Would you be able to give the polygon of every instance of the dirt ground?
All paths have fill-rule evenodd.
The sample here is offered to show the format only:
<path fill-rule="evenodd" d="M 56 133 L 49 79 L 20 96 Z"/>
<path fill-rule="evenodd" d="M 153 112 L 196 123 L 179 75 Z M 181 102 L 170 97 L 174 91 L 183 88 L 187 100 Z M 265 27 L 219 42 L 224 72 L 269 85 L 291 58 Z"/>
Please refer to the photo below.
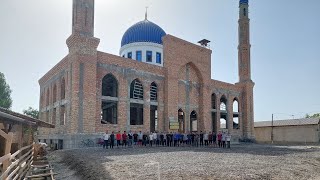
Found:
<path fill-rule="evenodd" d="M 55 178 L 64 180 L 91 179 L 121 179 L 125 180 L 129 179 L 166 180 L 188 180 L 192 179 L 199 180 L 219 179 L 236 180 L 266 179 L 285 180 L 320 180 L 320 146 L 278 146 L 251 144 L 234 145 L 231 149 L 222 149 L 210 147 L 167 147 L 119 148 L 111 149 L 94 148 L 70 150 L 57 151 L 49 153 L 49 158 L 54 168 L 54 172 L 59 174 Z"/>

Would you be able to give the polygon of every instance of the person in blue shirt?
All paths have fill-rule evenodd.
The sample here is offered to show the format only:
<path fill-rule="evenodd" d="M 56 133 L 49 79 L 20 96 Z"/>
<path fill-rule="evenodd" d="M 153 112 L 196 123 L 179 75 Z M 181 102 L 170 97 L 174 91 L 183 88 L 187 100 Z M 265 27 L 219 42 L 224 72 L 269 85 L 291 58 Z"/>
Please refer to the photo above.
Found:
<path fill-rule="evenodd" d="M 174 147 L 178 146 L 179 136 L 179 135 L 176 131 L 173 136 L 174 140 Z"/>

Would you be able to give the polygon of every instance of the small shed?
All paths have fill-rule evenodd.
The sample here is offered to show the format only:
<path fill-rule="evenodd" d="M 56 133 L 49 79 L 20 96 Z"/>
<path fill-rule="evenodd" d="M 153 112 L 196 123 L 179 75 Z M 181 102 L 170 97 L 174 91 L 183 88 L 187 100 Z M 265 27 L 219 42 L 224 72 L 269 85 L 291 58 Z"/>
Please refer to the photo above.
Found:
<path fill-rule="evenodd" d="M 34 139 L 34 134 L 37 130 L 38 127 L 54 128 L 54 125 L 42 121 L 25 115 L 8 110 L 9 109 L 0 108 L 0 179 L 22 179 L 25 175 L 30 167 L 33 158 L 33 154 L 34 148 L 33 149 Z"/>
<path fill-rule="evenodd" d="M 302 119 L 280 120 L 270 121 L 265 121 L 255 122 L 254 125 L 255 137 L 257 142 L 271 142 L 282 143 L 320 143 L 320 118 L 304 118 Z"/>

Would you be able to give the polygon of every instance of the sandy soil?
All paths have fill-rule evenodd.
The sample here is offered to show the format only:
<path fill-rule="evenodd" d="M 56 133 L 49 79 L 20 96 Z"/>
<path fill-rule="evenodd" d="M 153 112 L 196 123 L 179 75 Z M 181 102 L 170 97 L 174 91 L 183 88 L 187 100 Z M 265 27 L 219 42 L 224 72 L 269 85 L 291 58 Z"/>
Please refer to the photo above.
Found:
<path fill-rule="evenodd" d="M 227 179 L 234 180 L 259 179 L 294 180 L 320 180 L 320 146 L 279 146 L 248 144 L 243 144 L 239 145 L 235 145 L 230 149 L 222 149 L 210 147 L 167 147 L 119 148 L 111 149 L 93 148 L 50 152 L 49 157 L 54 167 L 54 172 L 59 174 L 55 178 L 60 179 L 74 180 L 79 179 L 121 179 L 125 180 L 130 179 L 166 180 L 199 179 Z"/>

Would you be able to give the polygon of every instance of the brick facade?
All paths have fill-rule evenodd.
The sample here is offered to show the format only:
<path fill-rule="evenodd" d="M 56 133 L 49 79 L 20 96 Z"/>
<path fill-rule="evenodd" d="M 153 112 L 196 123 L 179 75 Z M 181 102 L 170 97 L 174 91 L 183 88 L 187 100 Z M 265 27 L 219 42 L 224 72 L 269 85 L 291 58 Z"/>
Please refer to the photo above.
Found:
<path fill-rule="evenodd" d="M 39 133 L 39 139 L 52 139 L 56 142 L 62 139 L 64 148 L 75 148 L 83 138 L 96 138 L 107 129 L 111 132 L 129 130 L 136 131 L 141 130 L 145 132 L 150 131 L 150 106 L 157 106 L 158 122 L 156 131 L 175 131 L 169 128 L 170 122 L 178 122 L 178 109 L 182 110 L 184 114 L 184 132 L 190 131 L 190 112 L 195 111 L 197 118 L 197 130 L 218 132 L 220 128 L 220 113 L 226 114 L 226 126 L 235 139 L 242 138 L 254 138 L 253 123 L 253 83 L 250 78 L 250 48 L 249 41 L 239 41 L 239 83 L 231 84 L 211 79 L 211 50 L 191 43 L 170 35 L 163 36 L 164 67 L 157 66 L 97 51 L 100 40 L 93 36 L 93 0 L 74 0 L 73 33 L 66 41 L 69 48 L 69 54 L 39 80 L 40 88 L 40 119 L 55 123 L 56 129 L 41 129 Z M 112 74 L 118 84 L 117 96 L 112 99 L 117 102 L 117 124 L 101 124 L 101 105 L 104 98 L 109 98 L 102 96 L 102 78 L 108 74 Z M 136 102 L 143 105 L 143 125 L 130 125 L 130 103 Z M 136 78 L 143 84 L 143 100 L 130 99 L 130 84 Z M 235 99 L 239 104 L 239 112 L 235 113 L 239 118 L 239 128 L 233 128 L 233 104 Z M 150 85 L 154 82 L 157 86 L 158 97 L 156 102 L 150 101 Z M 239 20 L 239 36 L 243 28 L 248 33 L 249 25 L 248 20 Z M 225 111 L 219 110 L 221 97 L 227 98 Z M 215 95 L 215 110 L 212 106 L 211 94 Z M 66 91 L 63 99 L 61 91 Z M 65 88 L 61 85 L 65 80 Z M 84 17 L 83 12 L 89 13 Z M 85 12 L 81 7 L 86 7 Z"/>

